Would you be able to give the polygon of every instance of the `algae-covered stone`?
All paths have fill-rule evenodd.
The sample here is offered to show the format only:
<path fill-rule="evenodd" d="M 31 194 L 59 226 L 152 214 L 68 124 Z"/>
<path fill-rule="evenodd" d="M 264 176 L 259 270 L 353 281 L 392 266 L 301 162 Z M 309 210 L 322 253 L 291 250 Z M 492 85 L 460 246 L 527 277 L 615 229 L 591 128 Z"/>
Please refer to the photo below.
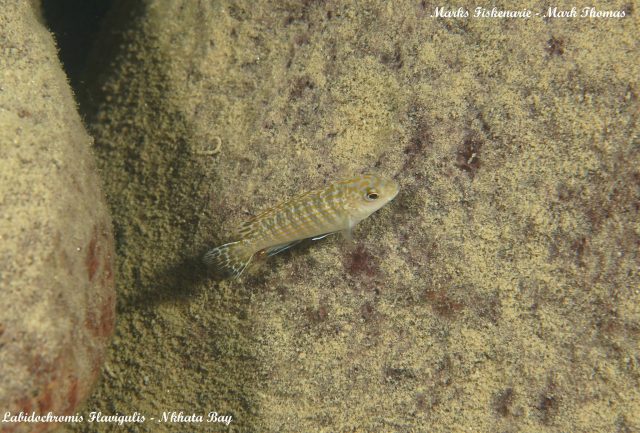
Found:
<path fill-rule="evenodd" d="M 638 18 L 635 10 L 622 19 L 570 19 L 435 18 L 428 2 L 195 1 L 148 1 L 143 3 L 119 2 L 109 19 L 86 81 L 91 89 L 86 99 L 117 232 L 123 313 L 109 377 L 90 404 L 104 411 L 155 413 L 177 410 L 200 414 L 213 410 L 234 416 L 229 430 L 270 432 L 631 431 L 640 429 L 640 279 L 638 274 L 640 159 L 638 148 Z M 237 282 L 210 280 L 198 264 L 204 250 L 232 239 L 232 229 L 245 219 L 297 193 L 367 170 L 396 178 L 402 189 L 394 201 L 357 227 L 354 244 L 335 238 L 305 244 L 265 261 Z M 144 424 L 145 431 L 171 431 L 173 424 Z M 634 8 L 618 1 L 611 9 Z M 473 12 L 475 3 L 457 5 Z"/>
<path fill-rule="evenodd" d="M 0 395 L 1 417 L 14 421 L 21 415 L 73 414 L 85 399 L 100 373 L 107 344 L 113 332 L 115 300 L 113 274 L 113 244 L 110 219 L 99 185 L 96 169 L 90 149 L 91 141 L 81 122 L 66 78 L 57 59 L 56 46 L 27 1 L 0 1 Z M 42 431 L 58 424 L 2 422 L 0 432 Z"/>

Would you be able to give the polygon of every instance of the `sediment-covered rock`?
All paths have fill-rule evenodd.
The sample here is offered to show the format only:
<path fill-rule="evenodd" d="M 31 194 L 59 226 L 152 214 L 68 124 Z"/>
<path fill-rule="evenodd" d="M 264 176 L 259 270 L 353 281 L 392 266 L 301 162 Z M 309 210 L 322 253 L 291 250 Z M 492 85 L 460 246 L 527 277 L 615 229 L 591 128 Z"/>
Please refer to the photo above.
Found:
<path fill-rule="evenodd" d="M 45 415 L 49 412 L 57 416 L 73 414 L 88 395 L 100 373 L 107 345 L 113 332 L 115 307 L 112 229 L 90 147 L 92 143 L 80 120 L 72 94 L 58 60 L 54 41 L 27 1 L 0 1 L 0 417 L 12 419 L 21 415 Z M 1 422 L 1 432 L 30 432 L 47 430 L 57 424 Z"/>
<path fill-rule="evenodd" d="M 381 431 L 407 432 L 492 431 L 632 431 L 640 428 L 639 344 L 640 338 L 639 218 L 638 79 L 637 10 L 622 19 L 558 19 L 437 18 L 427 2 L 257 1 L 154 1 L 116 3 L 86 80 L 90 88 L 87 106 L 117 230 L 123 309 L 109 378 L 92 401 L 93 407 L 125 413 L 176 410 L 233 414 L 230 431 L 292 432 Z M 290 196 L 369 169 L 396 178 L 402 186 L 397 199 L 356 228 L 354 244 L 331 238 L 303 245 L 267 260 L 237 282 L 215 282 L 197 264 L 205 249 L 232 239 L 231 230 L 244 219 Z M 173 425 L 145 426 L 150 431 L 170 431 Z M 462 2 L 472 13 L 476 4 Z"/>

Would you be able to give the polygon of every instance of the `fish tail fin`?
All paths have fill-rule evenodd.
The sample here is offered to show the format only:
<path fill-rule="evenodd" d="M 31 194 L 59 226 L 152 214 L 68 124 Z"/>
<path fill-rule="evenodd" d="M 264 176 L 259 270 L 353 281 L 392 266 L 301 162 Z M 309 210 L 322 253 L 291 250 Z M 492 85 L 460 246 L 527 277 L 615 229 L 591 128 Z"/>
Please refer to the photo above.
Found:
<path fill-rule="evenodd" d="M 238 241 L 225 244 L 212 249 L 205 254 L 202 261 L 208 266 L 213 269 L 216 273 L 226 277 L 231 276 L 238 278 L 246 268 L 254 254 L 242 243 Z"/>

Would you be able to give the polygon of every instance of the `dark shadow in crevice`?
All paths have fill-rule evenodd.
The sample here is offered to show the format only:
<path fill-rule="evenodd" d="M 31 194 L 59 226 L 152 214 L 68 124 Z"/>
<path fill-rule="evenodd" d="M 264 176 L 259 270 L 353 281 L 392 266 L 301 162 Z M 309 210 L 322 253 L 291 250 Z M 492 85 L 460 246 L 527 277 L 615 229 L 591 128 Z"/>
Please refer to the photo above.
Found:
<path fill-rule="evenodd" d="M 113 3 L 113 0 L 58 0 L 52 1 L 42 0 L 42 13 L 48 27 L 54 35 L 58 47 L 60 60 L 76 95 L 81 93 L 84 85 L 82 77 L 85 66 L 95 40 L 98 36 L 102 22 Z"/>

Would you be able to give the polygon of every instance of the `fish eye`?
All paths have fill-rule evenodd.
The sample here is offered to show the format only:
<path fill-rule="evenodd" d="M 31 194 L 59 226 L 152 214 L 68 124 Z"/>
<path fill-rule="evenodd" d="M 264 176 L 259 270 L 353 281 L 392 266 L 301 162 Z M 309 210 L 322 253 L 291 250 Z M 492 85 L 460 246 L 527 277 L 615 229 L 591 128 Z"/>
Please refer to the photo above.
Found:
<path fill-rule="evenodd" d="M 375 200 L 379 198 L 379 195 L 377 191 L 373 189 L 368 189 L 366 192 L 365 198 L 370 201 L 371 201 Z"/>

